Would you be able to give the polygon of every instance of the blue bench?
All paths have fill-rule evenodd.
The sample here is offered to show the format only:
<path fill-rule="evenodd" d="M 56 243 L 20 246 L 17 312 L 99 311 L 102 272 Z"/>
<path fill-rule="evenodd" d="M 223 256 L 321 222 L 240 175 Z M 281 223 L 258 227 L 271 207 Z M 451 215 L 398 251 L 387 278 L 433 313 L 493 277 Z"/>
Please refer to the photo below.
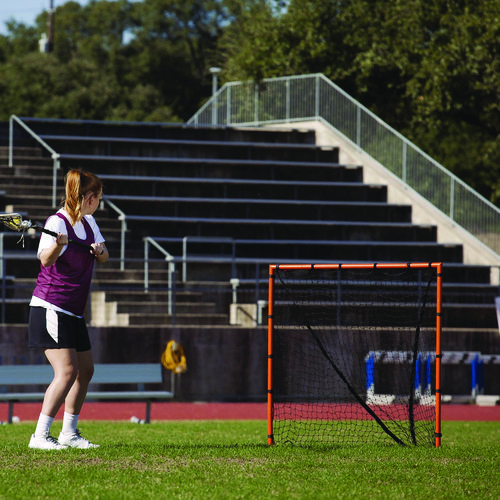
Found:
<path fill-rule="evenodd" d="M 94 374 L 86 400 L 102 401 L 115 400 L 128 400 L 145 401 L 146 407 L 145 423 L 149 423 L 151 414 L 151 401 L 156 400 L 168 400 L 174 397 L 173 375 L 172 380 L 172 391 L 158 390 L 144 390 L 144 384 L 158 384 L 163 382 L 162 367 L 160 363 L 137 363 L 133 364 L 96 364 Z M 42 401 L 44 397 L 44 392 L 8 392 L 7 387 L 12 386 L 29 386 L 48 385 L 52 380 L 54 372 L 50 365 L 0 365 L 0 401 L 9 403 L 8 418 L 8 423 L 12 423 L 14 412 L 14 402 Z M 104 391 L 91 389 L 94 384 L 136 384 L 137 388 L 133 390 Z M 7 392 L 1 392 L 3 388 Z"/>

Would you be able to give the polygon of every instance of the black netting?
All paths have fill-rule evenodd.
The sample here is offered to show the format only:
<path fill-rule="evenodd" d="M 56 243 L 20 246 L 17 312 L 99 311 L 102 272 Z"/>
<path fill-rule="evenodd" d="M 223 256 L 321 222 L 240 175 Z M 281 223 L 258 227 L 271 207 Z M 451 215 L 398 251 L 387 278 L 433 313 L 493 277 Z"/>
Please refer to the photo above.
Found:
<path fill-rule="evenodd" d="M 273 432 L 275 443 L 362 443 L 389 442 L 403 444 L 433 444 L 435 425 L 434 367 L 436 342 L 436 270 L 430 267 L 418 269 L 315 269 L 299 270 L 277 269 L 274 276 L 273 315 Z"/>

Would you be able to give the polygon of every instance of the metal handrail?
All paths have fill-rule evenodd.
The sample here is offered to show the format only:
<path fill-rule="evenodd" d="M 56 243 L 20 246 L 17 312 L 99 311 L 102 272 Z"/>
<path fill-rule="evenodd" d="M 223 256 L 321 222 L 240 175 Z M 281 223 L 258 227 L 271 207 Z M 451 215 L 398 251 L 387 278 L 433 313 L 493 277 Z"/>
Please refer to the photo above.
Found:
<path fill-rule="evenodd" d="M 36 140 L 43 147 L 49 152 L 53 160 L 53 171 L 52 194 L 52 206 L 57 207 L 57 172 L 60 167 L 60 154 L 58 153 L 52 148 L 40 137 L 19 118 L 15 115 L 11 115 L 9 122 L 9 167 L 13 167 L 14 134 L 13 130 L 14 128 L 14 123 L 18 124 Z"/>
<path fill-rule="evenodd" d="M 118 213 L 118 218 L 121 222 L 121 232 L 120 255 L 120 269 L 122 272 L 125 268 L 125 237 L 127 229 L 126 217 L 127 217 L 125 213 L 111 201 L 105 197 L 103 197 L 102 202 L 109 205 L 114 211 Z"/>
<path fill-rule="evenodd" d="M 265 79 L 261 82 L 232 82 L 224 84 L 188 121 L 189 125 L 210 127 L 233 126 L 257 126 L 265 124 L 290 123 L 308 121 L 318 121 L 332 128 L 360 151 L 367 154 L 427 200 L 448 218 L 471 234 L 484 248 L 491 252 L 495 258 L 500 260 L 500 209 L 486 199 L 407 139 L 321 74 L 314 74 Z"/>
<path fill-rule="evenodd" d="M 145 292 L 149 292 L 149 245 L 151 245 L 161 252 L 165 257 L 165 259 L 168 263 L 168 314 L 172 316 L 172 322 L 175 323 L 175 290 L 176 286 L 175 273 L 175 257 L 173 256 L 151 237 L 143 237 L 144 245 L 144 288 Z"/>
<path fill-rule="evenodd" d="M 259 303 L 259 286 L 261 281 L 260 276 L 260 265 L 268 265 L 268 260 L 264 259 L 264 263 L 262 259 L 250 258 L 236 259 L 235 250 L 238 240 L 229 237 L 194 237 L 188 236 L 182 238 L 183 250 L 182 256 L 176 257 L 159 244 L 163 241 L 170 243 L 176 239 L 171 238 L 155 237 L 144 237 L 144 289 L 146 293 L 150 290 L 149 281 L 149 245 L 151 245 L 161 252 L 168 263 L 168 314 L 172 315 L 172 320 L 175 324 L 175 306 L 176 302 L 175 297 L 176 290 L 175 267 L 176 262 L 182 263 L 182 282 L 187 283 L 187 264 L 189 261 L 193 262 L 210 264 L 217 263 L 231 263 L 231 278 L 228 283 L 233 287 L 233 301 L 235 301 L 237 287 L 244 281 L 255 283 L 255 302 Z M 187 241 L 194 241 L 210 243 L 227 243 L 231 244 L 231 257 L 219 257 L 202 256 L 193 258 L 189 258 L 187 252 Z M 247 263 L 255 265 L 255 278 L 246 280 L 236 279 L 236 267 L 237 261 L 240 263 Z"/>

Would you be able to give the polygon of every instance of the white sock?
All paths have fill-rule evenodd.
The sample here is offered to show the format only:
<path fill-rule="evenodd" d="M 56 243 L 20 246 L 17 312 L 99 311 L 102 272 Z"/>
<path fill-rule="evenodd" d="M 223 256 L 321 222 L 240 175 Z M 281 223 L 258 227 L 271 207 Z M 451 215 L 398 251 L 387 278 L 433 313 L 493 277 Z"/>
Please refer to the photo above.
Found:
<path fill-rule="evenodd" d="M 40 436 L 47 432 L 50 433 L 50 429 L 52 424 L 54 420 L 54 418 L 41 413 L 38 420 L 36 428 L 35 433 L 36 436 Z"/>
<path fill-rule="evenodd" d="M 62 432 L 66 434 L 72 434 L 76 433 L 79 415 L 74 415 L 66 412 L 66 411 L 64 412 L 63 423 Z"/>

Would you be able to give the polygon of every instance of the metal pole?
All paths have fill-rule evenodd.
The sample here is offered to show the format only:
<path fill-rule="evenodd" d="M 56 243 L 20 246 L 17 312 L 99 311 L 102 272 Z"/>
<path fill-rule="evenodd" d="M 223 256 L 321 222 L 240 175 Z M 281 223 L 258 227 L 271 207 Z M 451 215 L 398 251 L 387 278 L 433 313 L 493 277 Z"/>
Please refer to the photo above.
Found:
<path fill-rule="evenodd" d="M 126 220 L 125 215 L 121 215 L 120 214 L 119 219 L 121 219 L 121 232 L 120 265 L 120 269 L 122 272 L 125 268 L 125 235 L 127 228 Z"/>
<path fill-rule="evenodd" d="M 319 77 L 318 75 L 315 79 L 315 117 L 316 119 L 320 118 L 320 99 L 319 84 L 320 82 Z"/>
<path fill-rule="evenodd" d="M 454 220 L 454 207 L 455 187 L 455 182 L 453 178 L 451 176 L 450 187 L 450 200 L 449 215 L 452 220 Z"/>
<path fill-rule="evenodd" d="M 13 120 L 12 115 L 9 120 L 9 167 L 13 167 L 13 149 L 14 145 L 13 128 Z"/>
<path fill-rule="evenodd" d="M 258 84 L 255 84 L 254 89 L 254 121 L 256 125 L 259 123 L 259 109 L 258 111 L 259 105 L 259 88 Z"/>
<path fill-rule="evenodd" d="M 53 51 L 54 41 L 54 5 L 53 0 L 51 0 L 50 3 L 49 15 L 48 26 L 48 39 L 46 47 L 46 52 L 49 53 Z"/>
<path fill-rule="evenodd" d="M 182 268 L 182 281 L 184 284 L 187 280 L 187 241 L 188 237 L 187 236 L 183 238 L 183 242 L 182 247 L 183 247 Z"/>
<path fill-rule="evenodd" d="M 403 141 L 402 161 L 402 173 L 401 177 L 404 182 L 407 182 L 407 143 Z"/>
<path fill-rule="evenodd" d="M 55 208 L 57 205 L 57 180 L 58 170 L 60 167 L 59 161 L 60 155 L 56 153 L 55 152 L 52 156 L 53 160 L 53 175 L 52 196 L 52 206 Z"/>
<path fill-rule="evenodd" d="M 217 99 L 216 95 L 217 91 L 217 76 L 220 72 L 222 68 L 215 67 L 211 67 L 209 70 L 212 75 L 212 126 L 217 125 Z"/>
<path fill-rule="evenodd" d="M 145 292 L 149 292 L 149 256 L 148 247 L 149 247 L 147 238 L 144 238 L 144 286 Z"/>

